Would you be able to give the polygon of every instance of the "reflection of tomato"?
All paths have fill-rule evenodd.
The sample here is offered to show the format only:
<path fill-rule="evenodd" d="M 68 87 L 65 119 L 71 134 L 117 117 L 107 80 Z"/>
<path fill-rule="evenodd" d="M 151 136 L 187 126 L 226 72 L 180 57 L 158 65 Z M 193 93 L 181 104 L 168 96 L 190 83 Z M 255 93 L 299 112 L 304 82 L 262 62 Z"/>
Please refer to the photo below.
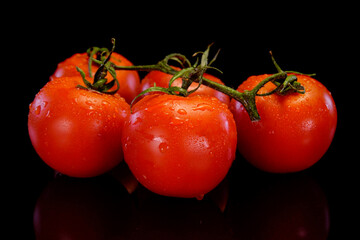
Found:
<path fill-rule="evenodd" d="M 130 239 L 140 239 L 157 240 L 161 239 L 182 240 L 206 240 L 211 239 L 228 240 L 232 239 L 230 229 L 225 220 L 223 215 L 217 206 L 210 200 L 206 198 L 200 202 L 194 199 L 167 198 L 140 190 L 139 188 L 138 208 L 136 208 L 136 221 L 133 227 L 137 230 Z"/>
<path fill-rule="evenodd" d="M 69 77 L 80 76 L 78 71 L 76 70 L 76 66 L 83 70 L 88 77 L 89 75 L 89 71 L 88 64 L 89 58 L 87 53 L 78 53 L 58 64 L 57 68 L 55 72 L 51 78 L 64 77 Z M 117 92 L 129 103 L 139 94 L 140 80 L 138 73 L 135 71 L 122 71 L 120 70 L 115 73 L 120 84 L 120 88 Z M 117 53 L 112 53 L 110 61 L 117 65 L 122 66 L 132 66 L 131 62 L 121 55 Z M 93 77 L 98 67 L 94 63 L 91 67 Z M 112 79 L 110 73 L 108 73 L 108 79 Z M 113 90 L 117 89 L 115 85 L 112 89 Z"/>
<path fill-rule="evenodd" d="M 297 75 L 298 80 L 305 88 L 306 94 L 290 93 L 284 96 L 273 94 L 269 96 L 256 98 L 256 105 L 261 118 L 260 121 L 251 122 L 247 113 L 244 108 L 239 102 L 232 100 L 231 107 L 237 125 L 238 139 L 238 148 L 241 154 L 252 164 L 262 170 L 272 172 L 293 172 L 302 170 L 308 168 L 319 160 L 327 150 L 331 143 L 335 132 L 337 121 L 337 113 L 333 99 L 330 92 L 321 84 L 313 78 L 303 75 Z M 242 84 L 238 88 L 239 91 L 249 90 L 269 75 L 251 76 Z M 269 83 L 258 93 L 263 93 L 271 91 L 274 87 L 274 83 Z"/>
<path fill-rule="evenodd" d="M 141 92 L 149 88 L 154 86 L 154 84 L 159 87 L 167 88 L 169 86 L 169 82 L 173 75 L 168 74 L 158 71 L 151 71 L 142 79 L 141 84 Z M 229 105 L 230 101 L 230 97 L 227 95 L 204 85 L 201 85 L 199 89 L 196 90 L 196 92 L 192 93 L 191 96 L 198 95 L 207 95 L 212 96 L 218 98 L 222 102 Z M 204 72 L 204 77 L 208 79 L 217 83 L 224 84 L 220 79 L 214 76 Z M 182 79 L 178 78 L 173 82 L 172 86 L 176 86 L 181 87 L 182 83 Z M 195 89 L 198 85 L 198 83 L 192 83 L 189 88 L 188 91 Z M 174 68 L 177 69 L 179 68 Z"/>
<path fill-rule="evenodd" d="M 134 105 L 129 119 L 125 124 L 122 137 L 122 141 L 125 160 L 137 180 L 150 190 L 161 195 L 183 197 L 200 197 L 210 191 L 224 179 L 235 157 L 236 145 L 236 127 L 232 115 L 227 106 L 214 97 L 200 95 L 189 97 L 182 97 L 170 95 L 162 95 L 154 94 L 145 97 Z"/>
<path fill-rule="evenodd" d="M 54 169 L 66 175 L 77 177 L 90 177 L 102 174 L 115 166 L 123 159 L 123 155 L 121 145 L 121 133 L 125 119 L 130 113 L 130 106 L 118 94 L 112 95 L 104 94 L 90 90 L 80 89 L 75 86 L 82 83 L 82 78 L 80 77 L 72 77 L 56 78 L 46 84 L 36 96 L 30 107 L 28 119 L 28 128 L 31 141 L 35 149 L 44 162 Z"/>
<path fill-rule="evenodd" d="M 63 177 L 59 177 L 49 183 L 40 196 L 36 204 L 33 217 L 36 240 L 60 240 L 65 239 L 88 240 L 111 239 L 128 239 L 128 230 L 131 223 L 132 210 L 130 197 L 124 188 L 116 182 L 109 178 L 105 177 L 86 179 L 78 179 Z"/>
<path fill-rule="evenodd" d="M 325 194 L 317 183 L 309 177 L 305 176 L 295 176 L 289 177 L 283 176 L 278 179 L 262 179 L 262 181 L 256 179 L 251 182 L 259 184 L 253 184 L 248 187 L 244 186 L 239 193 L 239 186 L 237 186 L 237 192 L 231 195 L 226 214 L 237 239 L 276 240 L 298 240 L 302 239 L 313 240 L 326 240 L 329 232 L 330 220 L 329 215 L 329 211 Z"/>

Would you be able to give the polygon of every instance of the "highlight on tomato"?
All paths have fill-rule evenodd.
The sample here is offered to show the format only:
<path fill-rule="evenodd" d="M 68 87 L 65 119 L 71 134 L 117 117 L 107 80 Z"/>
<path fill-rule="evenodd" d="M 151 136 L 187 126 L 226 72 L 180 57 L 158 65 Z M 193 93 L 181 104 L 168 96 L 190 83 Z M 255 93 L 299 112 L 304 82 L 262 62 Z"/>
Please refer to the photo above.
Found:
<path fill-rule="evenodd" d="M 123 158 L 123 152 L 121 146 L 121 137 L 124 121 L 130 113 L 130 106 L 115 90 L 111 90 L 114 85 L 119 86 L 114 71 L 110 71 L 115 79 L 109 82 L 105 77 L 108 69 L 103 64 L 95 75 L 93 84 L 86 80 L 85 75 L 79 68 L 82 76 L 54 78 L 43 87 L 30 105 L 28 119 L 28 129 L 30 138 L 34 148 L 44 162 L 57 171 L 72 177 L 92 177 L 105 173 L 117 165 Z"/>

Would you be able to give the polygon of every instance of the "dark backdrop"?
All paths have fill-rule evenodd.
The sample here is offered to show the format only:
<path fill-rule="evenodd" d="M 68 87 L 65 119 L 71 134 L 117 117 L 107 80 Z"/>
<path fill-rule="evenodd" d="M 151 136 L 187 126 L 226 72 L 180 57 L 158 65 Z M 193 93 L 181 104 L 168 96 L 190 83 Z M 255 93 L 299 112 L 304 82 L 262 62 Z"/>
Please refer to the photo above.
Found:
<path fill-rule="evenodd" d="M 272 8 L 260 10 L 256 7 L 214 5 L 209 9 L 201 6 L 183 5 L 164 10 L 153 10 L 160 7 L 148 6 L 140 9 L 136 6 L 124 6 L 113 9 L 108 5 L 105 10 L 89 11 L 68 7 L 54 12 L 55 7 L 48 7 L 48 11 L 38 10 L 28 14 L 21 23 L 10 29 L 6 29 L 9 42 L 4 48 L 8 54 L 7 63 L 2 72 L 3 90 L 7 92 L 6 111 L 11 110 L 16 113 L 4 117 L 10 124 L 3 126 L 3 131 L 11 130 L 2 158 L 5 163 L 10 163 L 9 167 L 4 168 L 4 183 L 6 190 L 5 198 L 10 202 L 7 208 L 10 212 L 8 224 L 18 233 L 27 235 L 26 239 L 34 239 L 32 221 L 35 203 L 48 182 L 53 178 L 53 171 L 43 163 L 31 146 L 27 131 L 27 121 L 28 107 L 41 87 L 45 85 L 58 63 L 78 52 L 84 52 L 88 48 L 94 46 L 111 46 L 110 39 L 116 37 L 116 50 L 135 64 L 144 64 L 155 63 L 169 53 L 179 52 L 189 56 L 197 51 L 205 50 L 208 44 L 214 42 L 212 54 L 221 47 L 221 52 L 214 66 L 224 71 L 223 76 L 215 72 L 227 85 L 235 88 L 250 75 L 276 72 L 268 52 L 272 50 L 280 66 L 285 69 L 317 74 L 315 78 L 321 82 L 332 92 L 338 111 L 338 125 L 334 140 L 328 151 L 320 161 L 302 174 L 309 175 L 317 181 L 326 195 L 331 217 L 329 239 L 345 239 L 358 223 L 356 212 L 358 208 L 354 193 L 357 188 L 358 176 L 355 165 L 359 158 L 351 150 L 357 147 L 357 120 L 356 111 L 358 104 L 356 99 L 357 74 L 356 41 L 353 26 L 354 19 L 350 14 L 346 14 L 350 7 L 337 8 L 333 7 L 325 9 L 309 5 L 296 8 L 287 8 L 283 11 Z M 257 178 L 259 182 L 274 178 L 274 176 L 259 172 L 245 163 L 237 163 L 234 168 L 243 168 L 244 177 L 232 183 L 234 189 L 238 181 Z M 20 100 L 14 111 L 14 100 Z M 248 181 L 249 188 L 255 183 Z M 4 155 L 10 151 L 11 155 Z"/>

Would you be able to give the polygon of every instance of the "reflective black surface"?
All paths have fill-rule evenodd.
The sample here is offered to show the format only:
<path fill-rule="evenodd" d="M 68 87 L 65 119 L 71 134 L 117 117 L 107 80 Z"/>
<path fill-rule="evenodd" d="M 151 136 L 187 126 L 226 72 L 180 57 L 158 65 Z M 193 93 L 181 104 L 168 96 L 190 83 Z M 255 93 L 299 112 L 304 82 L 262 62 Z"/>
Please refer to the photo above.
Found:
<path fill-rule="evenodd" d="M 189 25 L 170 20 L 169 25 L 183 30 L 174 33 L 171 27 L 164 28 L 160 27 L 138 28 L 128 23 L 111 28 L 110 24 L 105 27 L 95 20 L 90 24 L 76 14 L 54 13 L 36 14 L 41 17 L 23 24 L 18 29 L 33 29 L 31 37 L 14 39 L 12 43 L 18 46 L 18 52 L 9 55 L 16 57 L 17 65 L 10 61 L 18 74 L 21 65 L 21 80 L 18 110 L 10 119 L 15 125 L 2 159 L 5 164 L 3 171 L 5 228 L 11 235 L 10 239 L 73 239 L 242 239 L 246 240 L 339 239 L 355 239 L 358 222 L 358 155 L 354 155 L 358 147 L 357 138 L 357 117 L 351 113 L 357 108 L 359 102 L 351 92 L 357 88 L 348 82 L 357 82 L 356 67 L 351 57 L 356 55 L 355 38 L 346 18 L 341 23 L 327 11 L 307 10 L 295 10 L 294 17 L 290 18 L 279 13 L 271 14 L 266 11 L 255 15 L 259 21 L 251 26 L 254 15 L 240 16 L 250 12 L 243 8 L 240 12 L 231 12 L 223 19 L 217 19 L 199 29 L 196 16 Z M 312 167 L 302 172 L 290 174 L 272 174 L 261 172 L 250 165 L 238 154 L 226 179 L 202 200 L 163 197 L 152 193 L 135 182 L 123 164 L 110 173 L 92 179 L 76 179 L 56 174 L 42 162 L 31 146 L 27 131 L 27 117 L 29 104 L 54 71 L 57 63 L 77 52 L 83 52 L 93 45 L 110 46 L 110 37 L 117 38 L 117 50 L 136 64 L 155 63 L 169 53 L 180 52 L 188 56 L 197 51 L 204 50 L 209 43 L 215 42 L 214 49 L 223 49 L 214 65 L 225 72 L 221 77 L 227 85 L 235 88 L 250 75 L 275 72 L 267 51 L 271 49 L 283 69 L 317 73 L 316 77 L 332 92 L 338 111 L 338 125 L 333 143 L 323 158 Z M 144 16 L 144 12 L 135 14 L 137 19 L 151 23 L 163 20 L 164 12 Z M 214 16 L 225 9 L 220 8 L 210 13 Z M 283 25 L 285 17 L 291 31 Z M 5 157 L 5 152 L 10 152 L 11 156 Z M 120 21 L 116 17 L 107 20 Z M 7 102 L 12 104 L 13 96 Z M 261 14 L 265 19 L 258 19 Z"/>
<path fill-rule="evenodd" d="M 22 230 L 19 234 L 27 236 L 27 239 L 88 239 L 250 239 L 258 240 L 287 239 L 337 239 L 348 234 L 343 232 L 344 228 L 350 226 L 352 220 L 348 218 L 349 202 L 344 200 L 349 197 L 343 185 L 339 186 L 339 181 L 324 173 L 320 165 L 299 173 L 277 175 L 261 172 L 248 164 L 239 156 L 235 161 L 226 179 L 215 189 L 205 196 L 203 200 L 174 198 L 162 196 L 152 193 L 140 185 L 132 175 L 124 162 L 112 171 L 99 177 L 85 179 L 71 178 L 54 172 L 43 164 L 38 164 L 43 174 L 33 175 L 29 174 L 28 182 L 22 184 L 23 188 L 19 189 L 21 198 L 17 200 L 17 210 L 20 214 L 17 223 Z M 34 156 L 34 161 L 41 161 Z"/>

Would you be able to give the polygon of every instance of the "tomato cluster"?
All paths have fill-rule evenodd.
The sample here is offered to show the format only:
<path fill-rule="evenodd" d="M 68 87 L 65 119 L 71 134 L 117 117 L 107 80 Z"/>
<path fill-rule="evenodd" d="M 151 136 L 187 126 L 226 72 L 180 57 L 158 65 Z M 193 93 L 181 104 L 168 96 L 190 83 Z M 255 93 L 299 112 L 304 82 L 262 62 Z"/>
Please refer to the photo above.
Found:
<path fill-rule="evenodd" d="M 28 124 L 30 139 L 35 149 L 44 162 L 57 171 L 73 177 L 93 177 L 104 173 L 113 168 L 124 159 L 139 182 L 151 191 L 162 195 L 180 197 L 201 197 L 216 187 L 225 177 L 235 158 L 236 149 L 251 163 L 261 170 L 280 173 L 300 171 L 309 167 L 319 160 L 329 147 L 335 132 L 337 116 L 334 102 L 329 91 L 315 79 L 301 74 L 294 74 L 306 91 L 305 95 L 294 91 L 283 94 L 272 94 L 268 96 L 259 96 L 274 89 L 274 83 L 270 82 L 264 85 L 257 94 L 256 107 L 261 117 L 259 121 L 252 121 L 243 105 L 222 92 L 219 87 L 224 86 L 222 80 L 203 72 L 202 77 L 218 84 L 217 90 L 196 82 L 189 85 L 187 89 L 191 94 L 184 96 L 152 92 L 145 95 L 130 108 L 130 104 L 139 93 L 152 87 L 167 88 L 173 75 L 160 71 L 150 71 L 141 81 L 137 72 L 119 70 L 113 66 L 133 66 L 123 55 L 111 52 L 104 62 L 101 55 L 93 56 L 87 53 L 76 54 L 60 63 L 48 82 L 40 91 L 30 105 Z M 238 87 L 238 91 L 249 91 L 270 75 L 261 75 L 251 77 Z M 118 91 L 107 79 L 114 75 L 120 86 Z M 180 88 L 184 82 L 180 77 L 169 85 Z M 96 79 L 89 89 L 92 76 Z M 181 68 L 171 67 L 172 71 L 179 71 Z M 110 58 L 111 65 L 105 65 Z"/>

